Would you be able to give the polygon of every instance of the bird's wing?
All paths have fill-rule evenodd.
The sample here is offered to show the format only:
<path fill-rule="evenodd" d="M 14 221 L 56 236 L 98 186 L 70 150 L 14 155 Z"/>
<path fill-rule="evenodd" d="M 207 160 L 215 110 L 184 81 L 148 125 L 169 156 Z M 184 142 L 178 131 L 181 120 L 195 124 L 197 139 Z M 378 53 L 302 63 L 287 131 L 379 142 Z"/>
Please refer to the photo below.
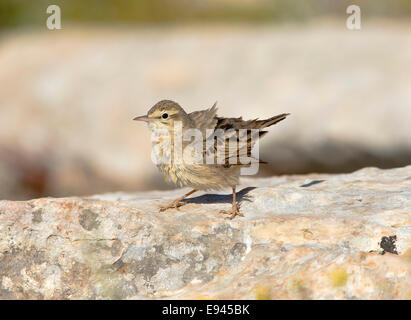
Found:
<path fill-rule="evenodd" d="M 213 106 L 210 108 L 205 110 L 197 111 L 193 112 L 188 115 L 191 121 L 193 128 L 199 129 L 203 134 L 204 137 L 207 129 L 213 129 L 216 127 L 217 123 L 217 119 L 216 115 L 217 111 L 217 107 L 216 106 L 217 102 L 215 102 Z"/>
<path fill-rule="evenodd" d="M 254 119 L 246 121 L 241 118 L 229 118 L 217 117 L 217 108 L 216 103 L 209 109 L 190 113 L 189 117 L 191 121 L 191 126 L 201 131 L 203 135 L 203 158 L 207 159 L 213 158 L 213 163 L 223 164 L 228 167 L 232 165 L 241 165 L 241 159 L 251 159 L 251 161 L 264 162 L 252 157 L 252 150 L 259 138 L 265 135 L 268 131 L 262 131 L 261 129 L 271 126 L 285 119 L 289 114 L 285 113 L 263 120 Z M 214 131 L 206 132 L 207 129 L 214 129 Z"/>
<path fill-rule="evenodd" d="M 241 118 L 228 118 L 216 117 L 217 121 L 215 129 L 216 134 L 220 130 L 224 131 L 225 134 L 216 138 L 213 149 L 209 148 L 204 150 L 206 154 L 210 154 L 212 151 L 217 156 L 220 151 L 220 157 L 223 157 L 225 165 L 228 166 L 231 164 L 241 164 L 240 158 L 254 159 L 252 161 L 264 162 L 252 157 L 252 150 L 259 138 L 265 135 L 268 131 L 262 131 L 261 129 L 271 126 L 285 119 L 289 114 L 285 113 L 263 120 L 254 119 L 246 121 Z M 237 142 L 230 144 L 230 141 Z"/>
<path fill-rule="evenodd" d="M 211 108 L 205 110 L 197 111 L 188 114 L 189 121 L 184 132 L 184 137 L 189 136 L 183 139 L 184 152 L 188 151 L 189 152 L 184 154 L 184 156 L 186 161 L 196 161 L 195 159 L 199 156 L 199 160 L 202 161 L 204 160 L 207 153 L 206 150 L 206 141 L 208 137 L 212 135 L 215 129 L 217 123 L 217 119 L 216 115 L 217 111 L 216 102 Z M 196 132 L 190 131 L 190 129 L 196 129 L 201 132 L 201 136 L 198 137 L 199 139 L 196 138 L 197 134 Z M 192 150 L 197 150 L 193 154 Z M 192 134 L 194 134 L 194 140 L 192 135 Z"/>

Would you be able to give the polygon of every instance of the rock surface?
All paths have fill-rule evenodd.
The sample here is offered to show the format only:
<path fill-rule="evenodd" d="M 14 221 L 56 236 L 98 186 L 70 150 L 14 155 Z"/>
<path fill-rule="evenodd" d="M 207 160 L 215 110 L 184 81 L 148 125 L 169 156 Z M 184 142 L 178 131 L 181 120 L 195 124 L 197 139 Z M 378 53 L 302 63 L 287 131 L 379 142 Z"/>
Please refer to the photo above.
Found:
<path fill-rule="evenodd" d="M 22 202 L 0 201 L 0 298 L 37 299 L 156 299 L 179 298 L 202 299 L 411 299 L 411 166 L 401 168 L 386 170 L 366 168 L 350 174 L 332 175 L 301 175 L 254 179 L 244 179 L 239 195 L 244 216 L 229 220 L 218 212 L 230 207 L 231 196 L 223 193 L 194 196 L 185 207 L 163 213 L 158 213 L 158 206 L 181 194 L 184 190 L 132 194 L 116 193 L 79 198 L 45 198 Z"/>

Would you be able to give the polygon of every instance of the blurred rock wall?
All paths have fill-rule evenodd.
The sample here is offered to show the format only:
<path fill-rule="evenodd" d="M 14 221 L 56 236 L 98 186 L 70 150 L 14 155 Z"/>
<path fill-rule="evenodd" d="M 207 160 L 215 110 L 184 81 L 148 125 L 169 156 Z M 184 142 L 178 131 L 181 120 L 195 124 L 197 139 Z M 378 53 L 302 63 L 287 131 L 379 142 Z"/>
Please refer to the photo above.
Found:
<path fill-rule="evenodd" d="M 411 72 L 411 24 L 383 22 L 364 25 L 363 30 L 354 32 L 345 29 L 345 20 L 294 26 L 213 26 L 107 28 L 76 28 L 68 26 L 58 31 L 17 31 L 1 34 L 0 50 L 0 199 L 24 199 L 49 195 L 55 196 L 88 194 L 119 190 L 131 191 L 166 187 L 150 158 L 150 136 L 146 126 L 130 121 L 134 116 L 143 114 L 158 100 L 166 98 L 178 101 L 188 112 L 208 107 L 217 100 L 220 116 L 267 117 L 284 112 L 291 112 L 291 117 L 272 128 L 260 146 L 262 159 L 270 163 L 261 169 L 262 174 L 321 172 L 347 172 L 366 166 L 393 167 L 411 164 Z"/>

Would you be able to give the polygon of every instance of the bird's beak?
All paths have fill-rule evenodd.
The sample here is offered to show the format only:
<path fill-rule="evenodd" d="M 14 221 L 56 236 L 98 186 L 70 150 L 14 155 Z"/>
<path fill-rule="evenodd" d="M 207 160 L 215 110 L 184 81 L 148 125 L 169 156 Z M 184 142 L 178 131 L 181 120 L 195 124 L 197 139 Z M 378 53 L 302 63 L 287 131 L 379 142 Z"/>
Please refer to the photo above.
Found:
<path fill-rule="evenodd" d="M 150 122 L 156 120 L 156 118 L 151 118 L 147 116 L 139 116 L 134 118 L 133 119 L 133 120 L 138 121 Z"/>

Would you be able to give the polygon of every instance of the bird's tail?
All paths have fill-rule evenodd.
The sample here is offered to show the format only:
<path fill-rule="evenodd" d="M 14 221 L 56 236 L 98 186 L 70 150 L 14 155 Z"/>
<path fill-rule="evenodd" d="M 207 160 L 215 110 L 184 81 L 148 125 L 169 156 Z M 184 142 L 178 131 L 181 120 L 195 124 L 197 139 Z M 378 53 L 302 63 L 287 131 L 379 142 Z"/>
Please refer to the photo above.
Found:
<path fill-rule="evenodd" d="M 285 119 L 291 113 L 284 113 L 279 115 L 271 117 L 271 118 L 263 120 L 255 120 L 256 123 L 254 124 L 256 129 L 260 129 L 268 127 L 273 125 Z M 259 138 L 261 138 L 265 135 L 266 135 L 268 131 L 260 131 L 259 134 Z"/>
<path fill-rule="evenodd" d="M 262 129 L 273 125 L 283 120 L 289 115 L 291 115 L 288 113 L 282 113 L 284 114 L 277 115 L 272 117 L 268 119 L 262 120 L 255 120 L 255 123 L 252 123 L 254 124 L 256 129 Z"/>

